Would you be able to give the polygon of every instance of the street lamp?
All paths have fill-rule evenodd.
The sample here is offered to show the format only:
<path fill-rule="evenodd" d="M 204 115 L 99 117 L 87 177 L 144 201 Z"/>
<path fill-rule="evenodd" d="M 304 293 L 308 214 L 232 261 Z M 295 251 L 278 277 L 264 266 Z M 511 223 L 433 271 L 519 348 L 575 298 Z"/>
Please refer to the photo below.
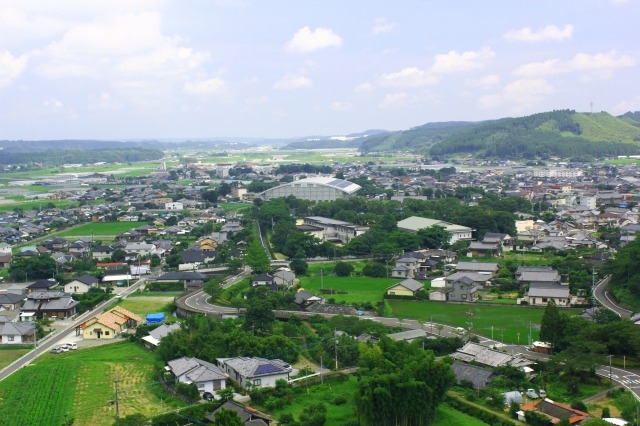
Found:
<path fill-rule="evenodd" d="M 610 387 L 612 387 L 612 359 L 613 355 L 608 355 L 609 361 L 609 373 Z"/>

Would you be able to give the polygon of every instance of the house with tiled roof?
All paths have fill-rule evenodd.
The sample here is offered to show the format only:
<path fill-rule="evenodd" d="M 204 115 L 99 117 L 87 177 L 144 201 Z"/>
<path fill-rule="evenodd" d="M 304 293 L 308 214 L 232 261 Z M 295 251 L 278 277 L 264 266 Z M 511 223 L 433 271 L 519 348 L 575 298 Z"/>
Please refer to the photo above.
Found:
<path fill-rule="evenodd" d="M 69 318 L 76 314 L 79 302 L 74 300 L 71 295 L 60 291 L 32 291 L 27 295 L 27 299 L 21 309 L 21 317 L 25 318 L 35 316 L 42 318 Z"/>
<path fill-rule="evenodd" d="M 243 405 L 233 400 L 228 400 L 219 407 L 205 417 L 209 422 L 214 423 L 218 413 L 224 410 L 229 410 L 237 413 L 242 423 L 247 426 L 268 426 L 273 421 L 269 417 L 252 407 Z"/>
<path fill-rule="evenodd" d="M 404 280 L 391 286 L 386 289 L 386 295 L 405 296 L 414 296 L 420 291 L 424 289 L 424 284 L 418 281 L 411 278 L 408 278 Z"/>
<path fill-rule="evenodd" d="M 270 360 L 262 358 L 252 357 L 237 357 L 233 358 L 217 358 L 217 365 L 232 379 L 246 389 L 261 387 L 274 387 L 277 380 L 288 380 L 292 371 L 292 366 L 282 360 L 276 359 Z"/>
<path fill-rule="evenodd" d="M 226 374 L 216 365 L 200 359 L 191 357 L 181 357 L 167 362 L 166 370 L 172 374 L 177 382 L 189 384 L 196 384 L 201 395 L 206 392 L 214 394 L 218 391 L 226 388 Z"/>
<path fill-rule="evenodd" d="M 99 279 L 87 274 L 85 274 L 78 277 L 72 281 L 64 285 L 64 291 L 67 293 L 87 293 L 91 287 L 99 287 Z"/>
<path fill-rule="evenodd" d="M 94 316 L 79 326 L 83 329 L 83 339 L 91 340 L 102 339 L 110 339 L 115 337 L 124 331 L 130 328 L 134 328 L 143 321 L 141 317 L 121 307 L 117 306 L 108 311 Z"/>
<path fill-rule="evenodd" d="M 551 424 L 557 424 L 564 418 L 568 419 L 570 425 L 578 424 L 590 417 L 589 414 L 573 408 L 567 405 L 559 403 L 549 399 L 545 398 L 546 399 L 536 400 L 521 406 L 518 412 L 518 419 L 525 422 L 525 411 L 533 411 L 543 414 L 548 417 Z"/>

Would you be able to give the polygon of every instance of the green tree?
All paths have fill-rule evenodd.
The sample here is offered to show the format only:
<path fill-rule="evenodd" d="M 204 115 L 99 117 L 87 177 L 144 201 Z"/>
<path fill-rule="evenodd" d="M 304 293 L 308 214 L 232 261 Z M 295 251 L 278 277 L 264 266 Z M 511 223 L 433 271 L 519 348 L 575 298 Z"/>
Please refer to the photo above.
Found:
<path fill-rule="evenodd" d="M 449 243 L 451 239 L 451 233 L 441 226 L 435 225 L 428 228 L 425 228 L 418 230 L 417 235 L 421 238 L 421 242 L 424 247 L 434 249 L 445 249 L 449 247 Z"/>
<path fill-rule="evenodd" d="M 126 258 L 127 253 L 125 250 L 121 249 L 116 249 L 112 254 L 111 258 L 112 262 L 123 262 Z"/>
<path fill-rule="evenodd" d="M 335 265 L 334 270 L 334 274 L 337 276 L 343 277 L 350 276 L 354 269 L 353 265 L 351 263 L 343 262 L 337 262 Z"/>
<path fill-rule="evenodd" d="M 222 409 L 216 412 L 213 424 L 215 426 L 244 426 L 244 424 L 239 416 L 237 412 L 227 409 Z"/>
<path fill-rule="evenodd" d="M 549 299 L 542 318 L 541 322 L 539 335 L 541 340 L 549 343 L 555 348 L 558 343 L 563 339 L 566 320 L 565 316 L 560 311 L 553 299 Z"/>
<path fill-rule="evenodd" d="M 250 330 L 257 334 L 259 333 L 264 334 L 271 334 L 273 326 L 276 320 L 271 306 L 267 300 L 261 298 L 251 299 L 246 310 L 245 319 L 242 327 L 246 330 Z"/>
<path fill-rule="evenodd" d="M 313 405 L 304 408 L 299 417 L 299 422 L 304 426 L 324 426 L 326 422 L 326 413 L 327 411 L 325 405 L 321 403 Z"/>
<path fill-rule="evenodd" d="M 364 266 L 362 271 L 363 275 L 371 277 L 375 277 L 380 278 L 388 276 L 388 271 L 385 265 L 378 263 L 374 262 L 370 262 Z"/>
<path fill-rule="evenodd" d="M 226 277 L 222 276 L 207 280 L 203 285 L 203 289 L 206 293 L 210 295 L 213 300 L 216 300 L 221 294 L 223 290 L 222 285 Z"/>
<path fill-rule="evenodd" d="M 247 249 L 246 257 L 246 261 L 247 265 L 251 267 L 253 274 L 260 274 L 268 272 L 271 270 L 271 266 L 269 257 L 267 253 L 260 243 L 259 241 L 255 240 L 250 243 Z"/>
<path fill-rule="evenodd" d="M 308 269 L 308 264 L 305 260 L 297 258 L 293 259 L 290 263 L 290 268 L 294 271 L 297 276 L 305 275 L 307 273 Z"/>
<path fill-rule="evenodd" d="M 225 402 L 229 400 L 233 400 L 234 396 L 234 391 L 233 387 L 229 386 L 228 386 L 218 391 L 217 390 L 217 394 L 223 402 Z"/>

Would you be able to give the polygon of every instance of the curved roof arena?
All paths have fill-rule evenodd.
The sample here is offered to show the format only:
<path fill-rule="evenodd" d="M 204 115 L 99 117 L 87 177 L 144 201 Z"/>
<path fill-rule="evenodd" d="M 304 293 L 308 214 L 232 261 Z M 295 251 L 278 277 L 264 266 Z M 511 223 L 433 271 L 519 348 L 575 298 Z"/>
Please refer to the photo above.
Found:
<path fill-rule="evenodd" d="M 266 200 L 273 198 L 286 197 L 291 195 L 297 198 L 315 201 L 332 201 L 337 199 L 346 198 L 357 192 L 362 186 L 348 181 L 331 177 L 311 177 L 284 184 L 267 190 L 261 193 L 262 198 Z"/>

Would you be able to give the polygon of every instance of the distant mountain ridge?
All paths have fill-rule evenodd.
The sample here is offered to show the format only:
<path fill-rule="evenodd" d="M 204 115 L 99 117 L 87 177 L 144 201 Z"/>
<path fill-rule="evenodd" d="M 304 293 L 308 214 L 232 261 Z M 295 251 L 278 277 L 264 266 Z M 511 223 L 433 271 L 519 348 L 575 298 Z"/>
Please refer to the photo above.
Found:
<path fill-rule="evenodd" d="M 457 122 L 431 123 L 401 132 L 391 132 L 361 139 L 360 151 L 366 152 L 407 151 L 431 155 L 436 158 L 466 154 L 481 158 L 495 158 L 508 159 L 556 156 L 567 158 L 578 156 L 589 156 L 596 157 L 618 155 L 640 155 L 640 112 L 630 112 L 616 118 L 605 112 L 597 113 L 577 113 L 572 110 L 561 110 L 535 114 L 529 116 L 476 122 Z"/>

